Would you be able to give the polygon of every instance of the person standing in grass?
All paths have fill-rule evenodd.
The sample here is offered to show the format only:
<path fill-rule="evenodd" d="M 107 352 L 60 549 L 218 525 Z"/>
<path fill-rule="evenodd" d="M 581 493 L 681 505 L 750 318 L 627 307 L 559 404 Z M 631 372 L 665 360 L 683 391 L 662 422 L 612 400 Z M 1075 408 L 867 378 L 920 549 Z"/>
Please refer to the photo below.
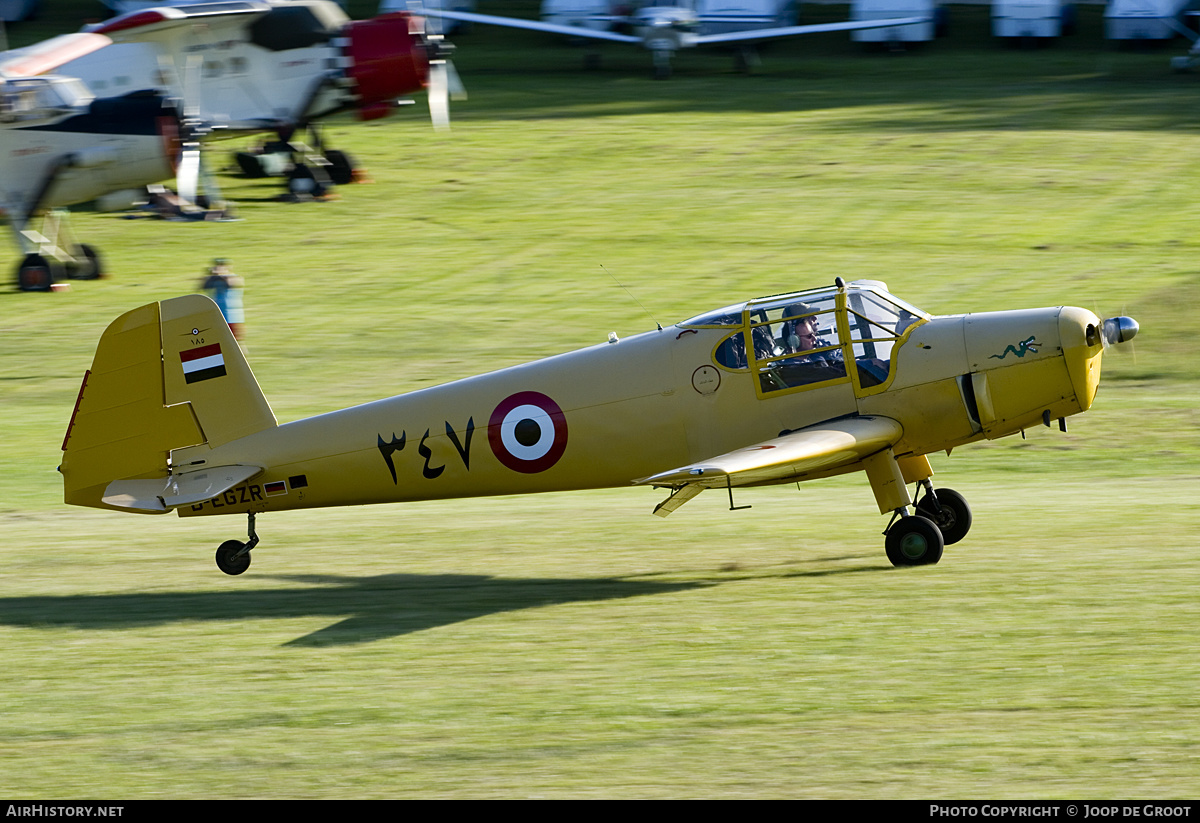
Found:
<path fill-rule="evenodd" d="M 201 289 L 207 293 L 216 303 L 236 340 L 242 341 L 245 318 L 243 302 L 244 280 L 230 269 L 228 259 L 218 257 L 202 282 Z"/>

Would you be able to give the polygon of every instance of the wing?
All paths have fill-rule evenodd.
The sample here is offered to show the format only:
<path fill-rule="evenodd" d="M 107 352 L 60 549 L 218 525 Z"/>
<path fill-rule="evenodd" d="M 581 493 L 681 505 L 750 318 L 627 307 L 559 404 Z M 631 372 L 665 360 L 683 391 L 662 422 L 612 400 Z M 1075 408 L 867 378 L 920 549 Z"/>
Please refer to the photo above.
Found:
<path fill-rule="evenodd" d="M 193 46 L 198 42 L 216 42 L 232 39 L 244 39 L 244 28 L 256 19 L 269 12 L 271 7 L 262 2 L 221 2 L 181 6 L 167 6 L 135 11 L 113 18 L 88 29 L 109 37 L 115 42 L 155 42 L 169 49 Z"/>
<path fill-rule="evenodd" d="M 694 40 L 695 45 L 702 45 L 729 42 L 768 39 L 806 34 L 891 27 L 925 23 L 931 21 L 930 17 L 907 17 L 903 18 L 882 19 L 806 25 L 752 30 L 697 36 Z"/>
<path fill-rule="evenodd" d="M 831 470 L 854 464 L 895 444 L 903 434 L 903 427 L 892 418 L 867 416 L 840 418 L 807 427 L 768 441 L 743 448 L 709 459 L 637 480 L 634 484 L 672 487 L 676 489 L 672 497 L 656 508 L 655 513 L 665 516 L 704 489 L 732 486 L 764 485 L 790 481 L 810 472 Z"/>
<path fill-rule="evenodd" d="M 635 36 L 606 31 L 599 31 L 582 27 L 568 26 L 524 19 L 463 12 L 422 9 L 419 13 L 425 16 L 459 20 L 466 22 L 495 25 L 554 33 L 574 37 L 580 37 L 638 44 L 643 42 L 642 38 Z"/>
<path fill-rule="evenodd" d="M 41 75 L 50 72 L 64 64 L 70 62 L 111 44 L 112 40 L 104 35 L 80 32 L 58 36 L 28 47 L 7 52 L 0 59 L 0 76 L 8 77 Z"/>

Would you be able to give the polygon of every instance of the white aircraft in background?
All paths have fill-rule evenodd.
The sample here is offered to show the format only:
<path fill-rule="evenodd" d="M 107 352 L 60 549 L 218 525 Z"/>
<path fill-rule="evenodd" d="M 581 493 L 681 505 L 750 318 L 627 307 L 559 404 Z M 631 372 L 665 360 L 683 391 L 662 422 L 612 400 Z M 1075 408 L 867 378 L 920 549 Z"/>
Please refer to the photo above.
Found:
<path fill-rule="evenodd" d="M 863 20 L 805 25 L 781 24 L 781 14 L 786 21 L 786 7 L 776 7 L 774 0 L 729 0 L 696 6 L 653 2 L 627 13 L 582 2 L 568 6 L 564 0 L 547 0 L 542 10 L 543 21 L 538 21 L 426 7 L 420 12 L 428 17 L 541 31 L 573 37 L 639 45 L 652 52 L 655 78 L 664 79 L 670 76 L 672 55 L 679 49 L 713 45 L 734 44 L 749 47 L 760 41 L 805 34 L 908 26 L 928 22 L 928 17 Z M 754 59 L 744 48 L 739 54 L 739 66 L 751 63 Z"/>
<path fill-rule="evenodd" d="M 0 55 L 0 204 L 23 256 L 16 275 L 20 290 L 47 292 L 64 273 L 78 279 L 93 279 L 101 274 L 101 262 L 95 248 L 74 241 L 60 208 L 93 199 L 112 192 L 139 188 L 174 176 L 181 128 L 178 110 L 168 99 L 154 91 L 135 92 L 118 97 L 98 100 L 78 78 L 56 73 L 63 63 L 88 52 L 107 47 L 111 41 L 103 35 L 78 33 L 57 37 L 39 44 Z M 47 219 L 40 232 L 30 227 L 34 216 L 48 210 Z"/>
<path fill-rule="evenodd" d="M 271 131 L 296 149 L 288 189 L 305 189 L 321 176 L 348 183 L 353 164 L 343 152 L 315 152 L 293 141 L 293 136 L 331 114 L 354 109 L 364 121 L 387 115 L 400 97 L 427 90 L 432 120 L 437 128 L 449 125 L 449 97 L 457 82 L 447 57 L 450 48 L 440 36 L 426 31 L 424 19 L 406 11 L 353 22 L 333 0 L 254 0 L 149 8 L 116 17 L 90 29 L 111 38 L 115 44 L 67 64 L 63 69 L 85 80 L 98 96 L 113 96 L 144 88 L 163 89 L 183 100 L 188 129 L 181 174 L 187 181 L 179 195 L 192 200 L 200 173 L 200 141 L 204 136 Z M 318 134 L 312 143 L 323 146 Z"/>

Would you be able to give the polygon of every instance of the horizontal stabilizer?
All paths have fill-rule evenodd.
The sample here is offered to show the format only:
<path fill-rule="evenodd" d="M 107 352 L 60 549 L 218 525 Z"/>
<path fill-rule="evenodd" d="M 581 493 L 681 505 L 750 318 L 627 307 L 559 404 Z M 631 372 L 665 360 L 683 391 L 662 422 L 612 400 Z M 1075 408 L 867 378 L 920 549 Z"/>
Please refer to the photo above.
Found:
<path fill-rule="evenodd" d="M 161 512 L 213 498 L 262 472 L 262 466 L 233 465 L 209 468 L 205 470 L 172 475 L 164 478 L 116 480 L 108 485 L 103 496 L 103 502 L 111 506 L 149 512 Z"/>
<path fill-rule="evenodd" d="M 806 472 L 827 470 L 849 465 L 889 447 L 899 440 L 904 430 L 899 423 L 887 417 L 849 417 L 828 421 L 801 429 L 768 441 L 733 451 L 713 458 L 637 480 L 635 484 L 663 486 L 693 486 L 701 488 L 722 488 L 728 486 L 758 485 L 788 481 Z"/>

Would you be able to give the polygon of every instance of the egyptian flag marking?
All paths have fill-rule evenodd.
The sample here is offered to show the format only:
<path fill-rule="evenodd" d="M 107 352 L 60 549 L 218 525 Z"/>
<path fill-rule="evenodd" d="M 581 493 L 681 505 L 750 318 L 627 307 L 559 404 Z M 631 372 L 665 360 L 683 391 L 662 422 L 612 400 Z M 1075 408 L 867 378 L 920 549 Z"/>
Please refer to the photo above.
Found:
<path fill-rule="evenodd" d="M 226 375 L 226 370 L 223 355 L 219 344 L 212 344 L 185 351 L 180 351 L 180 355 L 185 381 L 189 384 Z"/>
<path fill-rule="evenodd" d="M 287 486 L 285 481 L 273 481 L 265 484 L 264 488 L 266 497 L 284 495 L 288 493 Z"/>

